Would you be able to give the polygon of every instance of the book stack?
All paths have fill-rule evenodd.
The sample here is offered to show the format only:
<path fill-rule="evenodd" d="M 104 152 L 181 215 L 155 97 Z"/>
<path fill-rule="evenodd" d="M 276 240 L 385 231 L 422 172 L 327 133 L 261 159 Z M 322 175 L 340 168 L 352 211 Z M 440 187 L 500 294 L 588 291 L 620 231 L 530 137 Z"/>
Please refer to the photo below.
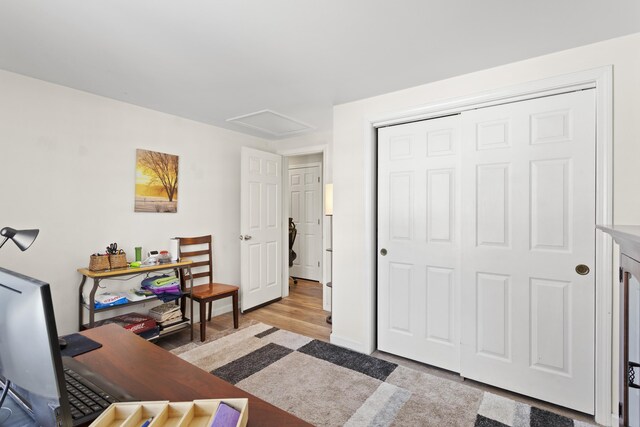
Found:
<path fill-rule="evenodd" d="M 112 323 L 116 324 L 146 339 L 150 339 L 158 336 L 159 330 L 156 320 L 150 316 L 138 313 L 128 313 L 107 319 L 95 322 L 95 326 L 99 326 Z"/>
<path fill-rule="evenodd" d="M 167 331 L 172 326 L 180 324 L 183 320 L 182 312 L 179 305 L 172 303 L 164 303 L 164 304 L 154 307 L 149 310 L 149 316 L 155 319 L 161 330 Z"/>

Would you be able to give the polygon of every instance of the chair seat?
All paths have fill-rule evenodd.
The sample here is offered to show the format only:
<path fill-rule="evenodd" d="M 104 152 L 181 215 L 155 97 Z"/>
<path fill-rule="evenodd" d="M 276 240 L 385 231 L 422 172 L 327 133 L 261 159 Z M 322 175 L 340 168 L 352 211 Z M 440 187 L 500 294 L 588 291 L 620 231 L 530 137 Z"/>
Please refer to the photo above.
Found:
<path fill-rule="evenodd" d="M 224 284 L 218 283 L 212 283 L 195 286 L 193 287 L 192 294 L 194 300 L 211 300 L 219 298 L 226 297 L 231 295 L 239 290 L 238 286 Z"/>

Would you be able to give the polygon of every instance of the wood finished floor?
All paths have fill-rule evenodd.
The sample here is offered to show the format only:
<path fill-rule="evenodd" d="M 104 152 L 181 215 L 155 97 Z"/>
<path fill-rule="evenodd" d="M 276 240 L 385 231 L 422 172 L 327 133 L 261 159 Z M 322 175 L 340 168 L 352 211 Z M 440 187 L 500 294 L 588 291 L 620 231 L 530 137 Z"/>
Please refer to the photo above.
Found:
<path fill-rule="evenodd" d="M 290 281 L 290 292 L 289 296 L 278 301 L 244 314 L 240 313 L 239 318 L 239 326 L 252 321 L 258 321 L 282 329 L 323 341 L 328 342 L 332 326 L 325 321 L 330 312 L 322 310 L 322 285 L 316 282 L 298 279 L 298 283 L 294 284 Z M 231 312 L 211 318 L 213 319 L 207 323 L 206 337 L 211 337 L 227 331 L 231 332 L 233 328 L 233 321 Z M 179 333 L 172 334 L 155 342 L 164 349 L 172 349 L 184 345 L 190 341 L 190 334 L 186 330 Z M 194 324 L 194 340 L 199 340 L 199 324 Z"/>
<path fill-rule="evenodd" d="M 298 279 L 298 283 L 294 284 L 290 280 L 290 293 L 289 297 L 243 315 L 246 319 L 251 319 L 312 338 L 328 342 L 332 326 L 325 321 L 330 312 L 322 310 L 322 287 L 321 283 Z"/>

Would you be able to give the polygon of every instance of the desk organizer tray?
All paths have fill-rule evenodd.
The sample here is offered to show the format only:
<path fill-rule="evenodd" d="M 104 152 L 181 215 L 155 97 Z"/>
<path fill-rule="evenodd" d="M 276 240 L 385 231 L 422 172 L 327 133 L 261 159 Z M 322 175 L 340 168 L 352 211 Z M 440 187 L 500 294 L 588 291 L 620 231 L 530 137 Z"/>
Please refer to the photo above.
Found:
<path fill-rule="evenodd" d="M 150 427 L 208 427 L 214 425 L 229 426 L 229 423 L 217 423 L 221 420 L 216 417 L 219 406 L 222 402 L 240 412 L 237 423 L 230 425 L 236 427 L 246 427 L 248 419 L 248 398 L 236 398 L 232 399 L 221 399 L 195 400 L 191 402 L 150 401 L 144 402 L 128 402 L 112 403 L 89 427 L 139 427 L 143 425 Z M 216 418 L 216 424 L 214 424 L 214 418 Z M 145 423 L 152 418 L 151 422 Z"/>

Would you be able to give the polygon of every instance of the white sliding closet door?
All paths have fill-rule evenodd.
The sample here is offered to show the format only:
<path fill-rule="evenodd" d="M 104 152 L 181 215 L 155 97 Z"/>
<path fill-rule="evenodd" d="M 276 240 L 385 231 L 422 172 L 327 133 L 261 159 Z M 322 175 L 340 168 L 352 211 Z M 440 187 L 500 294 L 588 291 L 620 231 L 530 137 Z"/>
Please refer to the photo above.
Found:
<path fill-rule="evenodd" d="M 459 371 L 459 252 L 460 248 L 459 209 L 459 140 L 460 116 L 453 116 L 379 129 L 378 140 L 378 349 L 454 371 Z"/>
<path fill-rule="evenodd" d="M 594 410 L 595 233 L 595 90 L 586 90 L 465 111 L 459 115 L 378 129 L 378 349 L 457 372 L 465 377 L 591 414 Z"/>
<path fill-rule="evenodd" d="M 461 372 L 462 376 L 588 413 L 594 414 L 594 317 L 595 271 L 582 276 L 576 272 L 576 266 L 583 264 L 594 270 L 595 261 L 595 90 L 587 90 L 474 110 L 462 113 L 463 169 L 462 321 Z"/>

